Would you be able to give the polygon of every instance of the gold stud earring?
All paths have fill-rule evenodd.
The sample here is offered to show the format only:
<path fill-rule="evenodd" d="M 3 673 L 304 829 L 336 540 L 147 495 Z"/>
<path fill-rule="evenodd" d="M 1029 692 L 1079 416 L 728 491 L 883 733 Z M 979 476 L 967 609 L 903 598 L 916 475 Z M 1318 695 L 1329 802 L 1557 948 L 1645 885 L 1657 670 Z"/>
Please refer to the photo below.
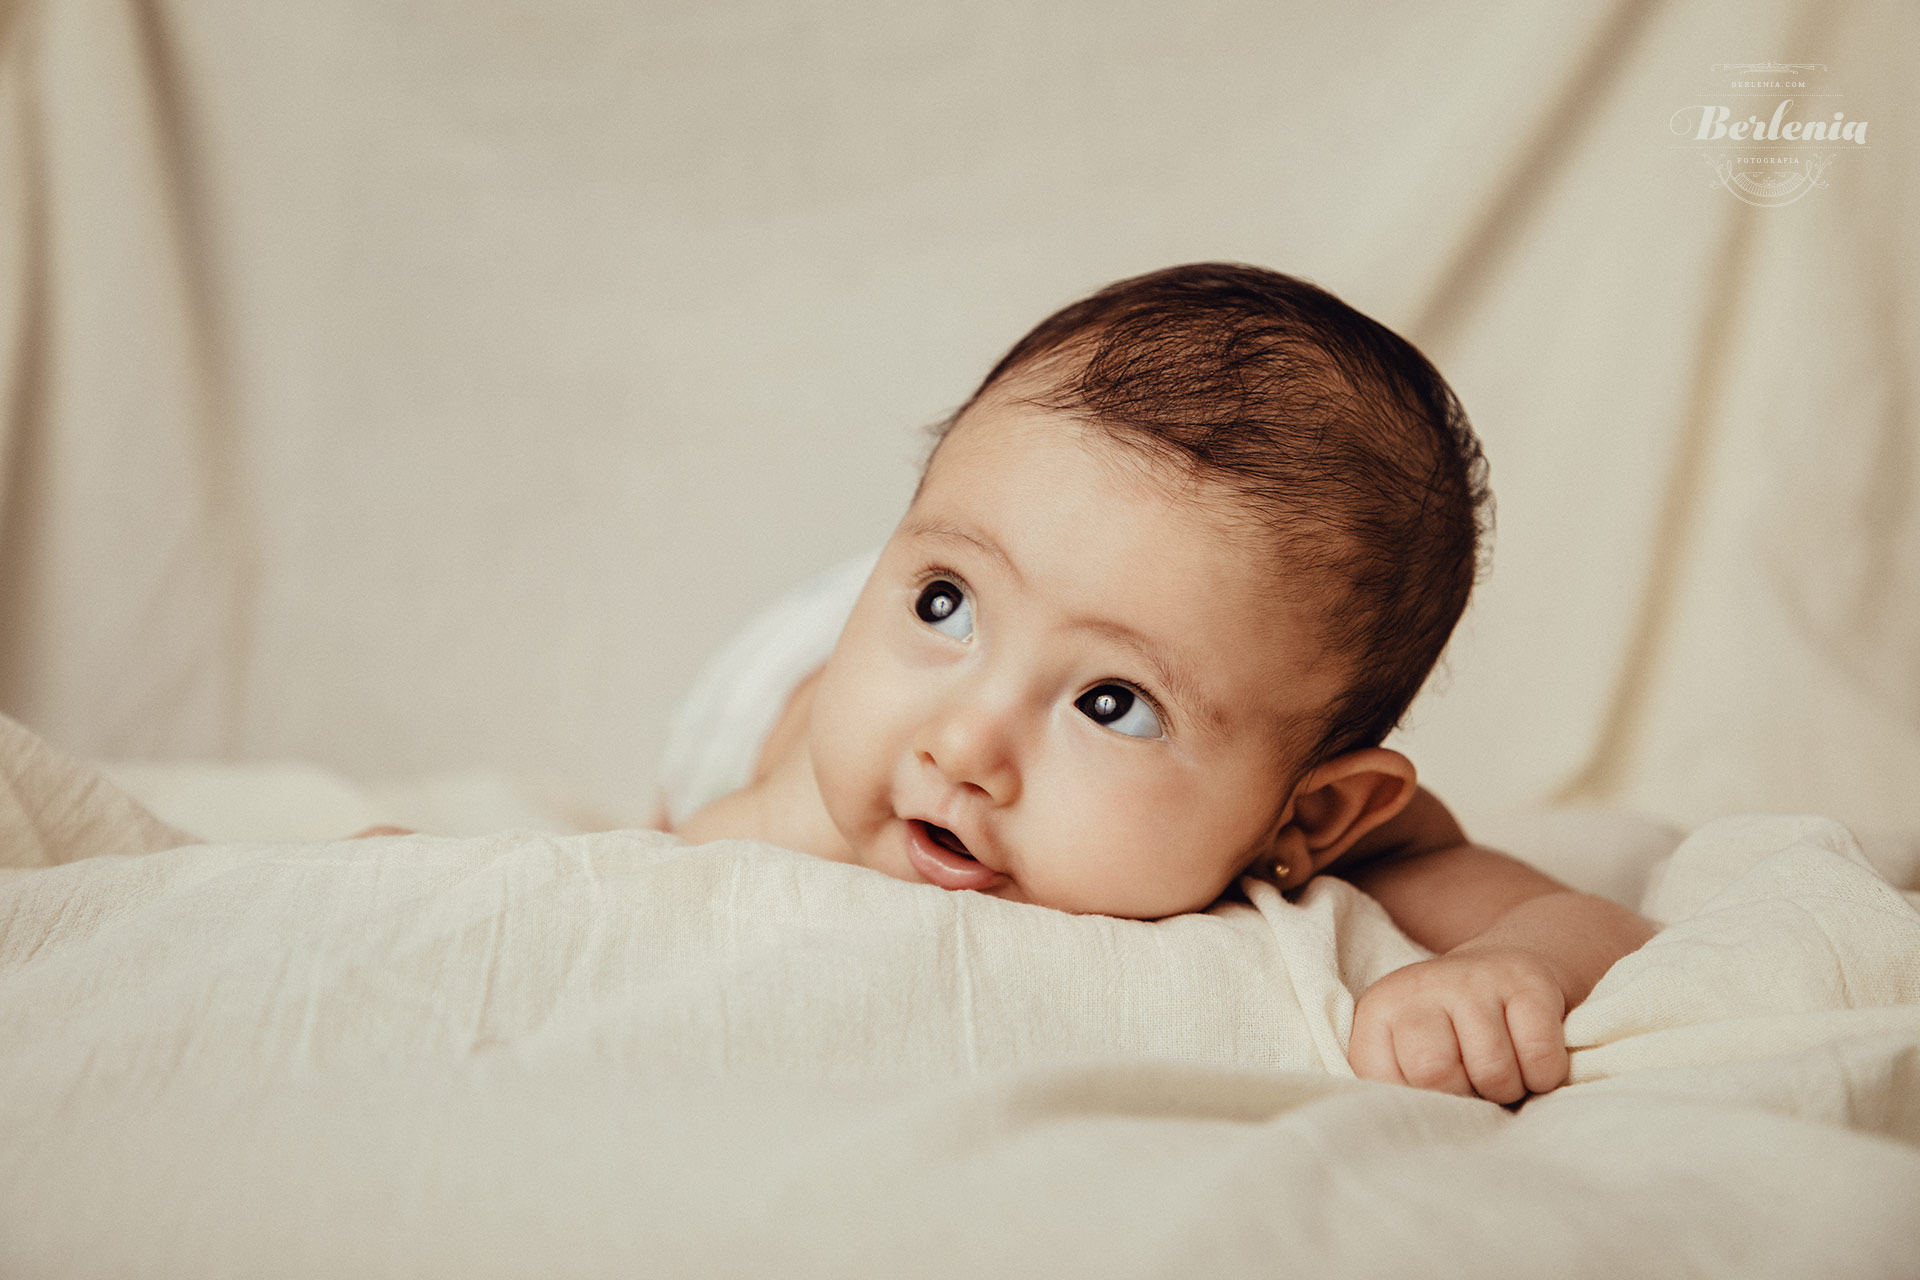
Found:
<path fill-rule="evenodd" d="M 1279 880 L 1285 880 L 1290 874 L 1291 867 L 1285 860 L 1276 860 L 1273 867 L 1275 877 Z"/>

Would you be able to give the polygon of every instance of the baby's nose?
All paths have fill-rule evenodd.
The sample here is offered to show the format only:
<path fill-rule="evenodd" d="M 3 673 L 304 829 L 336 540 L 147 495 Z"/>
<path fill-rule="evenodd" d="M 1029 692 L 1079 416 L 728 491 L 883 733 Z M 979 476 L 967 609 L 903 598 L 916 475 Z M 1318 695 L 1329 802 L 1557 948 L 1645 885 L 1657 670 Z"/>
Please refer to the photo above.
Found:
<path fill-rule="evenodd" d="M 1020 778 L 1015 741 L 1015 718 L 1009 709 L 978 699 L 957 698 L 949 701 L 927 726 L 918 754 L 953 786 L 983 793 L 995 804 L 1008 805 L 1019 796 Z"/>

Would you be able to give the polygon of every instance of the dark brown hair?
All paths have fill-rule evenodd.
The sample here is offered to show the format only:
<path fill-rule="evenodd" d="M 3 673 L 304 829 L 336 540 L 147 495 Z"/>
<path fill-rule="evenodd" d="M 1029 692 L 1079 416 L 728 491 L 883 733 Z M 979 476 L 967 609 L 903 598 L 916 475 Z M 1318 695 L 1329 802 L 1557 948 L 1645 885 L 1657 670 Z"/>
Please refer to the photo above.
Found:
<path fill-rule="evenodd" d="M 1312 724 L 1288 727 L 1287 739 L 1311 741 L 1295 776 L 1350 750 L 1379 744 L 1400 721 L 1441 654 L 1477 579 L 1493 515 L 1484 456 L 1458 400 L 1433 365 L 1405 340 L 1311 283 L 1241 263 L 1204 263 L 1174 267 L 1117 282 L 1043 320 L 1002 358 L 958 412 L 934 427 L 935 445 L 992 387 L 1017 383 L 1020 400 L 1073 417 L 1233 495 L 1236 512 L 1264 531 L 1286 590 L 1300 574 L 1321 589 L 1317 618 L 1323 651 L 1347 663 L 1346 687 Z"/>

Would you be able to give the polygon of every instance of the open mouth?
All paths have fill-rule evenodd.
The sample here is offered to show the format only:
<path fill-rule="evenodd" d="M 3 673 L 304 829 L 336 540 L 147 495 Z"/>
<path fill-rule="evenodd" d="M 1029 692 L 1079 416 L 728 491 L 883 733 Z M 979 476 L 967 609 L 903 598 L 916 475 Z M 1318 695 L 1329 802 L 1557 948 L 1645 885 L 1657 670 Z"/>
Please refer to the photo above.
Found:
<path fill-rule="evenodd" d="M 963 857 L 971 857 L 964 843 L 951 830 L 926 822 L 925 829 L 932 840 L 948 851 Z"/>
<path fill-rule="evenodd" d="M 964 842 L 951 830 L 919 819 L 908 820 L 907 857 L 919 877 L 929 883 L 951 890 L 989 890 L 1008 882 L 1008 877 L 976 859 L 968 850 Z"/>

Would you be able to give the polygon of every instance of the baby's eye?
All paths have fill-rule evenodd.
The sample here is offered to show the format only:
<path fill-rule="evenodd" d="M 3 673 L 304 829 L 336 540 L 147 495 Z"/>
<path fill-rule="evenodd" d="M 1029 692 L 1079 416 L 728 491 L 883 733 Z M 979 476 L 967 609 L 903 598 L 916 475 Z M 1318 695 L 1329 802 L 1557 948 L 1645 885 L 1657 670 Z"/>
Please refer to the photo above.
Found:
<path fill-rule="evenodd" d="M 1163 736 L 1164 730 L 1157 716 L 1144 698 L 1122 685 L 1107 683 L 1096 686 L 1076 700 L 1075 705 L 1095 722 L 1125 735 L 1141 738 L 1155 738 Z"/>
<path fill-rule="evenodd" d="M 921 591 L 915 605 L 915 611 L 920 620 L 942 633 L 961 640 L 969 639 L 973 630 L 971 606 L 964 591 L 957 585 L 944 579 L 935 579 L 927 584 Z"/>

